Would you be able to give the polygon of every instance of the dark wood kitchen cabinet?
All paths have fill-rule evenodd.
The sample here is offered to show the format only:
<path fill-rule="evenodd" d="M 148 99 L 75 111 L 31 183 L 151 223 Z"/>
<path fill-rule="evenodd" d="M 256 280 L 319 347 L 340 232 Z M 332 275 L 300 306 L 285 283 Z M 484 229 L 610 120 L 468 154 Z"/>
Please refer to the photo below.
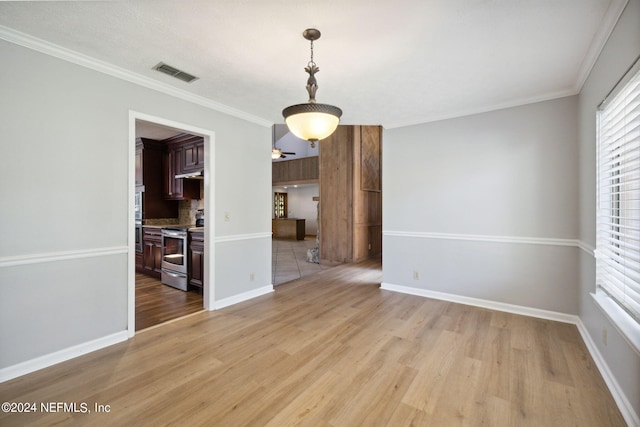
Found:
<path fill-rule="evenodd" d="M 189 271 L 189 284 L 202 290 L 204 279 L 204 231 L 193 231 L 189 233 L 190 237 L 188 265 Z"/>
<path fill-rule="evenodd" d="M 204 141 L 202 137 L 195 137 L 194 139 L 181 144 L 182 146 L 182 173 L 194 172 L 204 169 Z"/>
<path fill-rule="evenodd" d="M 145 273 L 144 266 L 144 261 L 143 252 L 136 252 L 135 255 L 135 271 L 139 273 Z"/>
<path fill-rule="evenodd" d="M 143 174 L 143 145 L 142 141 L 139 137 L 136 142 L 135 161 L 135 185 L 137 189 L 144 185 Z"/>
<path fill-rule="evenodd" d="M 160 278 L 161 276 L 162 248 L 162 239 L 161 228 L 157 227 L 143 227 L 143 272 L 148 275 Z"/>
<path fill-rule="evenodd" d="M 157 218 L 173 218 L 178 217 L 178 203 L 172 200 L 168 200 L 164 195 L 164 187 L 163 185 L 165 173 L 164 171 L 166 146 L 162 142 L 145 138 L 137 138 L 136 143 L 136 169 L 135 174 L 136 188 L 136 192 L 141 193 L 142 201 L 142 219 Z"/>
<path fill-rule="evenodd" d="M 189 157 L 190 168 L 193 161 L 198 155 L 193 143 L 185 143 L 177 137 L 167 139 L 165 158 L 164 195 L 165 199 L 172 200 L 187 200 L 200 199 L 200 181 L 193 179 L 175 178 L 176 175 L 191 172 L 199 168 L 184 171 L 185 157 Z M 202 142 L 202 150 L 205 148 Z M 185 147 L 190 149 L 185 151 Z"/>
<path fill-rule="evenodd" d="M 171 200 L 178 200 L 182 199 L 182 180 L 175 179 L 176 171 L 176 163 L 180 154 L 178 149 L 173 148 L 167 148 L 164 160 L 164 169 L 165 173 L 164 180 L 164 198 Z"/>

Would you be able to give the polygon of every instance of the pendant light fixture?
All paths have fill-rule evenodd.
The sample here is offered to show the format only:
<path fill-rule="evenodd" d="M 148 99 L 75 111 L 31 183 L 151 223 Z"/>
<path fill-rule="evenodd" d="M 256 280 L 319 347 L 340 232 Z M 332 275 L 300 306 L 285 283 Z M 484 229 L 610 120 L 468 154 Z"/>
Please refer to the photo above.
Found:
<path fill-rule="evenodd" d="M 296 137 L 310 141 L 311 147 L 315 147 L 315 142 L 325 138 L 332 134 L 336 129 L 339 123 L 342 112 L 340 108 L 330 105 L 317 103 L 315 99 L 315 94 L 318 88 L 315 74 L 320 71 L 313 59 L 313 42 L 320 38 L 321 34 L 319 30 L 315 29 L 308 29 L 303 32 L 303 37 L 310 41 L 310 60 L 305 70 L 309 75 L 306 88 L 309 95 L 309 101 L 304 104 L 298 104 L 290 106 L 284 109 L 282 113 L 289 129 Z"/>

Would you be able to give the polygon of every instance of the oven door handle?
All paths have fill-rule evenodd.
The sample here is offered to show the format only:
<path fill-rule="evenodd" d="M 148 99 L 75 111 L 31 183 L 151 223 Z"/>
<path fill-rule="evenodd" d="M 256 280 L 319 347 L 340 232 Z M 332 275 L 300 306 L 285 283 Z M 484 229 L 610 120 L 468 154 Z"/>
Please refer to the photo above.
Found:
<path fill-rule="evenodd" d="M 164 236 L 175 237 L 183 238 L 186 237 L 186 233 L 177 231 L 176 232 L 172 231 L 167 231 L 163 230 L 162 233 Z"/>

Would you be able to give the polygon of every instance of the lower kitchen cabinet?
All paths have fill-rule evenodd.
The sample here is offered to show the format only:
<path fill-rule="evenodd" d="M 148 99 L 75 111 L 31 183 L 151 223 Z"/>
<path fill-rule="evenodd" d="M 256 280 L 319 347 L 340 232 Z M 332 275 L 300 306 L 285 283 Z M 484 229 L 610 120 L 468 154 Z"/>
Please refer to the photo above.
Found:
<path fill-rule="evenodd" d="M 162 247 L 162 239 L 161 228 L 155 227 L 143 227 L 143 273 L 159 278 L 161 277 Z"/>
<path fill-rule="evenodd" d="M 190 232 L 189 255 L 189 261 L 188 265 L 189 271 L 189 284 L 202 290 L 204 279 L 204 232 L 200 231 L 193 232 Z"/>
<path fill-rule="evenodd" d="M 144 261 L 143 252 L 136 252 L 135 257 L 135 271 L 140 273 L 144 273 Z"/>

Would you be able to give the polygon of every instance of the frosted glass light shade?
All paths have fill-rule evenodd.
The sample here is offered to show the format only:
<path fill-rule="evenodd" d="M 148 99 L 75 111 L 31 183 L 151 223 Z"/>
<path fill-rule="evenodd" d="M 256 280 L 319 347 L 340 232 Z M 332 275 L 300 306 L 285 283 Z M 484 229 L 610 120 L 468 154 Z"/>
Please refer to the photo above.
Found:
<path fill-rule="evenodd" d="M 308 103 L 290 106 L 283 110 L 283 114 L 286 123 L 290 131 L 297 137 L 305 140 L 314 141 L 320 140 L 325 138 L 332 134 L 336 129 L 339 123 L 342 110 L 337 107 L 325 104 Z"/>

